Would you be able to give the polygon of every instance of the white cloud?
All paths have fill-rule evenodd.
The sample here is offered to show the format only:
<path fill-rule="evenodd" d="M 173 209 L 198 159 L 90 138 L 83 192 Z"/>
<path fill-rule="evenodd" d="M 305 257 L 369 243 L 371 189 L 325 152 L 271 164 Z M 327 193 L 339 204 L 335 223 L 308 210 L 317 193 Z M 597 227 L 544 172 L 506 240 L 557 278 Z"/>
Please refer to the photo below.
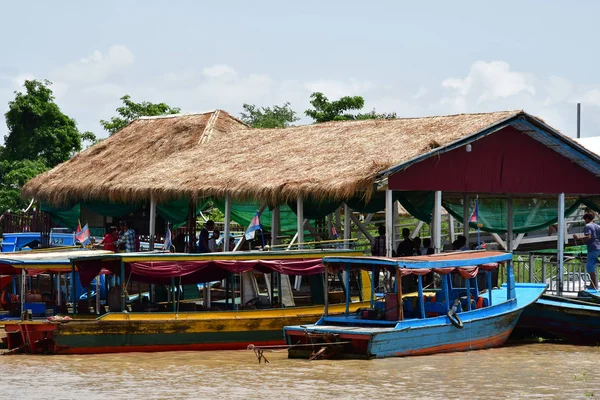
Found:
<path fill-rule="evenodd" d="M 577 102 L 580 102 L 584 104 L 589 104 L 595 106 L 600 107 L 600 90 L 598 89 L 593 89 L 586 92 L 581 96 L 579 97 L 579 101 Z"/>
<path fill-rule="evenodd" d="M 222 64 L 215 64 L 215 65 L 208 67 L 203 68 L 202 73 L 205 77 L 212 78 L 234 79 L 237 78 L 237 73 L 234 68 L 228 65 Z"/>
<path fill-rule="evenodd" d="M 548 95 L 544 101 L 544 105 L 550 105 L 559 102 L 565 101 L 570 97 L 573 92 L 573 85 L 571 81 L 565 78 L 553 75 L 548 78 L 548 83 L 544 87 Z"/>
<path fill-rule="evenodd" d="M 420 86 L 417 92 L 413 95 L 412 96 L 413 99 L 417 100 L 422 98 L 426 96 L 428 92 L 428 89 L 424 86 Z"/>
<path fill-rule="evenodd" d="M 492 61 L 490 62 L 480 61 L 473 63 L 468 74 L 465 78 L 459 78 L 453 77 L 446 79 L 442 82 L 442 87 L 453 91 L 453 97 L 460 97 L 477 98 L 478 103 L 488 102 L 524 93 L 528 93 L 533 96 L 537 93 L 533 83 L 535 79 L 532 75 L 526 73 L 513 71 L 510 68 L 509 64 L 503 61 Z M 442 99 L 442 104 L 460 103 L 461 100 L 446 99 Z"/>
<path fill-rule="evenodd" d="M 53 76 L 65 82 L 94 83 L 98 83 L 104 80 L 115 72 L 124 68 L 130 65 L 134 62 L 134 57 L 130 50 L 125 46 L 121 45 L 113 45 L 108 50 L 105 55 L 98 50 L 94 50 L 89 56 L 82 58 L 78 61 L 60 67 L 55 70 Z"/>
<path fill-rule="evenodd" d="M 82 90 L 83 93 L 90 95 L 95 95 L 107 97 L 111 98 L 112 100 L 121 98 L 126 92 L 126 89 L 119 85 L 112 83 L 102 83 L 98 84 L 85 86 Z"/>
<path fill-rule="evenodd" d="M 304 86 L 310 93 L 317 92 L 321 92 L 331 100 L 336 100 L 344 96 L 351 96 L 360 95 L 364 97 L 364 93 L 375 88 L 375 84 L 370 81 L 362 81 L 355 79 L 351 79 L 347 81 L 323 79 L 305 83 Z"/>

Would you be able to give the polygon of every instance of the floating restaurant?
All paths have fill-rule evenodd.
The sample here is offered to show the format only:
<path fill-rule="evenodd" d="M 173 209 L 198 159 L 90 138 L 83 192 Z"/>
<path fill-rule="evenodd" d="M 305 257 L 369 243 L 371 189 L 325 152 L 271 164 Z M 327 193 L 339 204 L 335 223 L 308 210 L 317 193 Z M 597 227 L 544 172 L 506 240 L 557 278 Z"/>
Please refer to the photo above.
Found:
<path fill-rule="evenodd" d="M 209 198 L 222 203 L 225 215 L 224 247 L 228 247 L 231 220 L 237 203 L 251 203 L 262 217 L 264 228 L 270 231 L 271 245 L 278 246 L 282 208 L 290 209 L 296 217 L 295 239 L 302 247 L 306 230 L 313 232 L 312 220 L 344 211 L 344 246 L 349 247 L 352 223 L 367 237 L 373 239 L 368 230 L 352 212 L 369 213 L 386 210 L 387 255 L 391 256 L 399 237 L 395 228 L 400 205 L 423 221 L 432 225 L 432 241 L 437 253 L 441 251 L 441 213 L 443 207 L 469 227 L 477 226 L 505 236 L 502 245 L 508 252 L 515 248 L 515 235 L 557 224 L 559 235 L 557 246 L 559 268 L 562 272 L 565 214 L 583 204 L 598 210 L 600 163 L 598 156 L 533 116 L 521 111 L 499 112 L 385 120 L 343 121 L 279 129 L 250 129 L 221 111 L 200 116 L 169 116 L 138 120 L 106 140 L 84 151 L 72 159 L 33 179 L 23 189 L 24 196 L 33 197 L 55 210 L 77 204 L 86 209 L 96 204 L 142 205 L 144 211 L 135 218 L 141 221 L 137 231 L 147 231 L 152 239 L 157 230 L 157 213 L 166 221 L 174 222 L 161 208 L 179 203 L 180 222 L 187 222 L 190 245 L 195 235 L 195 222 L 198 204 Z M 481 214 L 477 222 L 470 222 L 476 205 L 487 203 L 492 212 Z M 205 120 L 204 129 L 186 130 L 186 117 Z M 81 170 L 110 171 L 97 179 L 82 179 Z M 147 140 L 135 135 L 137 127 L 147 129 Z M 562 274 L 558 272 L 558 292 L 562 291 Z M 209 133 L 219 127 L 218 139 Z M 469 228 L 463 232 L 469 241 Z"/>

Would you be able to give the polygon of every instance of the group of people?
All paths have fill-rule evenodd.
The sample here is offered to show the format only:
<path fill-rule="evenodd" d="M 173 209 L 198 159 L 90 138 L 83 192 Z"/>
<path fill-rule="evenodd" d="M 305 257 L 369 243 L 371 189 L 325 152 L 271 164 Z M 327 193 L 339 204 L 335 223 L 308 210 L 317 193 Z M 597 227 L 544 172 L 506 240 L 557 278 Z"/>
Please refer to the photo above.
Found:
<path fill-rule="evenodd" d="M 431 239 L 427 238 L 421 240 L 421 237 L 410 238 L 410 230 L 407 228 L 403 228 L 402 232 L 403 240 L 398 246 L 396 250 L 392 252 L 394 257 L 401 256 L 410 256 L 434 254 L 434 250 L 431 246 Z M 386 256 L 386 230 L 385 226 L 379 226 L 378 230 L 379 236 L 376 237 L 371 248 L 371 254 L 374 256 Z"/>
<path fill-rule="evenodd" d="M 122 220 L 119 224 L 119 229 L 115 226 L 111 226 L 108 232 L 99 244 L 99 245 L 103 245 L 103 249 L 115 252 L 119 251 L 130 252 L 139 251 L 139 243 L 134 229 L 128 226 L 128 221 Z"/>
<path fill-rule="evenodd" d="M 217 251 L 217 240 L 220 236 L 220 231 L 215 228 L 215 224 L 213 220 L 207 220 L 203 228 L 200 233 L 199 238 L 198 249 L 198 253 L 209 253 Z"/>

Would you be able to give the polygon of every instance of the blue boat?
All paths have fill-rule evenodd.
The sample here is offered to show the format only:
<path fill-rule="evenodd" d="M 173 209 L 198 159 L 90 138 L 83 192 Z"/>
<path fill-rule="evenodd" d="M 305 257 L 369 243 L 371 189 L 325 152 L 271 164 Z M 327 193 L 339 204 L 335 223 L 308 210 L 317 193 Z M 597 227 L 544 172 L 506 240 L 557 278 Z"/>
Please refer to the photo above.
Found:
<path fill-rule="evenodd" d="M 41 232 L 21 232 L 19 233 L 3 233 L 3 240 L 1 244 L 1 252 L 15 252 L 27 249 L 29 250 L 37 248 L 41 242 Z M 50 232 L 49 243 L 50 247 L 74 246 L 75 244 L 73 233 Z"/>
<path fill-rule="evenodd" d="M 370 257 L 327 257 L 323 260 L 328 272 L 346 272 L 346 280 L 354 269 L 367 269 L 375 275 L 381 269 L 388 270 L 399 284 L 394 293 L 387 293 L 384 302 L 376 302 L 372 291 L 370 308 L 339 316 L 329 316 L 325 307 L 325 315 L 313 325 L 287 326 L 284 330 L 289 358 L 354 358 L 363 359 L 429 354 L 480 349 L 500 346 L 508 339 L 524 308 L 537 300 L 546 288 L 546 284 L 515 284 L 511 253 L 497 252 L 473 251 L 423 256 L 392 258 Z M 492 270 L 506 264 L 507 272 L 507 283 L 500 288 L 492 288 Z M 441 289 L 427 290 L 423 283 L 424 279 L 430 279 L 433 274 L 436 279 L 441 279 Z M 403 295 L 403 288 L 416 280 L 417 292 L 413 295 Z M 480 271 L 484 274 L 487 289 L 480 291 L 477 278 Z M 453 277 L 456 273 L 463 278 L 464 287 L 453 287 Z M 346 304 L 348 308 L 350 297 L 346 292 Z"/>
<path fill-rule="evenodd" d="M 600 341 L 600 305 L 580 300 L 544 294 L 541 298 L 526 308 L 521 315 L 514 333 L 519 336 L 530 335 L 565 340 L 572 344 L 585 345 L 597 345 Z"/>

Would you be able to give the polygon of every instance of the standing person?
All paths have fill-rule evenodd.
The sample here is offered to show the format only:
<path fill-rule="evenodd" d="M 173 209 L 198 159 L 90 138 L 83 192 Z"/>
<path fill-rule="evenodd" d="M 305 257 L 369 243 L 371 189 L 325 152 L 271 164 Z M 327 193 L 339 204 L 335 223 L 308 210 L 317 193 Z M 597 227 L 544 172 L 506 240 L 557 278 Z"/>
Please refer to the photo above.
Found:
<path fill-rule="evenodd" d="M 410 230 L 407 228 L 403 228 L 402 231 L 402 235 L 404 240 L 399 244 L 396 251 L 397 255 L 398 256 L 402 257 L 403 256 L 412 256 L 413 254 L 413 248 L 414 248 L 412 240 L 410 238 Z"/>
<path fill-rule="evenodd" d="M 374 241 L 371 248 L 371 256 L 377 256 L 384 257 L 387 255 L 386 244 L 386 226 L 379 226 L 378 229 L 379 236 L 375 237 Z"/>
<path fill-rule="evenodd" d="M 199 242 L 198 253 L 209 253 L 211 252 L 208 241 L 209 241 L 209 232 L 214 230 L 214 221 L 212 220 L 207 220 L 205 224 L 205 227 L 201 230 L 199 238 Z"/>
<path fill-rule="evenodd" d="M 573 235 L 573 238 L 583 240 L 587 246 L 587 255 L 586 270 L 590 276 L 591 280 L 591 289 L 598 289 L 598 284 L 596 270 L 595 271 L 597 261 L 600 254 L 600 226 L 593 222 L 594 218 L 594 214 L 590 212 L 584 214 L 583 218 L 586 223 L 583 231 L 584 235 Z"/>
<path fill-rule="evenodd" d="M 117 227 L 112 225 L 109 229 L 108 233 L 107 233 L 99 244 L 99 245 L 103 245 L 103 249 L 106 250 L 116 252 L 117 248 L 115 244 L 118 240 L 118 234 Z"/>
<path fill-rule="evenodd" d="M 137 246 L 136 239 L 136 235 L 134 230 L 128 226 L 128 221 L 123 220 L 119 222 L 120 228 L 123 233 L 119 239 L 116 243 L 117 247 L 123 243 L 125 252 L 135 252 Z"/>
<path fill-rule="evenodd" d="M 208 241 L 208 246 L 211 252 L 215 252 L 217 251 L 217 247 L 216 242 L 220 236 L 220 231 L 216 229 L 215 229 L 211 237 Z"/>

